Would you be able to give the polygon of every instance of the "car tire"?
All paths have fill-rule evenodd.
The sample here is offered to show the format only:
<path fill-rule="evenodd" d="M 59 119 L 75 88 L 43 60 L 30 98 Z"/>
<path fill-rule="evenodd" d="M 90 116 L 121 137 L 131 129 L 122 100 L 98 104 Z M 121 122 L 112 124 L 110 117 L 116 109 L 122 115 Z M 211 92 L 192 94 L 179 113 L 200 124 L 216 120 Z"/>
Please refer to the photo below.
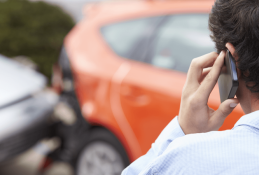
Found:
<path fill-rule="evenodd" d="M 123 169 L 130 163 L 127 155 L 123 147 L 120 142 L 111 132 L 104 128 L 98 128 L 94 128 L 90 131 L 90 135 L 86 144 L 83 148 L 78 156 L 75 167 L 76 175 L 120 175 Z"/>

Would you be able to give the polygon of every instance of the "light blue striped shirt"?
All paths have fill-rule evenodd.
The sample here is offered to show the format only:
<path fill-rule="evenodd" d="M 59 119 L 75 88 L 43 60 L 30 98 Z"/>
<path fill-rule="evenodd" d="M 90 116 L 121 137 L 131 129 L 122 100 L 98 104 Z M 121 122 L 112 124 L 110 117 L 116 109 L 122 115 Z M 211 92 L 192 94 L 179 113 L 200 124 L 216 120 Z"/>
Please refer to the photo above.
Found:
<path fill-rule="evenodd" d="M 122 175 L 199 175 L 246 175 L 259 175 L 259 111 L 257 111 L 243 116 L 239 120 L 231 130 L 221 131 L 214 131 L 206 133 L 193 134 L 185 135 L 180 126 L 176 117 L 172 120 L 162 132 L 146 155 L 142 156 L 125 169 L 122 173 Z"/>

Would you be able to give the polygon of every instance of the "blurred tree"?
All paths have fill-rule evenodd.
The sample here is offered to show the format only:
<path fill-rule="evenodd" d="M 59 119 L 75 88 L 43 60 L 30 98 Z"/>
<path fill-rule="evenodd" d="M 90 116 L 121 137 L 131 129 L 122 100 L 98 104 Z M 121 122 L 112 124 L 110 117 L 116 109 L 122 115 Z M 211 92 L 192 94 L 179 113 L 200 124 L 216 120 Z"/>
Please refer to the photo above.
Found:
<path fill-rule="evenodd" d="M 39 71 L 49 78 L 51 77 L 52 67 L 53 63 L 55 63 L 58 57 L 65 36 L 71 29 L 74 25 L 72 18 L 58 7 L 47 4 L 43 2 L 30 2 L 26 0 L 8 0 L 6 1 L 0 0 L 0 53 L 9 57 L 12 57 L 20 55 L 27 56 L 34 62 L 38 65 Z"/>

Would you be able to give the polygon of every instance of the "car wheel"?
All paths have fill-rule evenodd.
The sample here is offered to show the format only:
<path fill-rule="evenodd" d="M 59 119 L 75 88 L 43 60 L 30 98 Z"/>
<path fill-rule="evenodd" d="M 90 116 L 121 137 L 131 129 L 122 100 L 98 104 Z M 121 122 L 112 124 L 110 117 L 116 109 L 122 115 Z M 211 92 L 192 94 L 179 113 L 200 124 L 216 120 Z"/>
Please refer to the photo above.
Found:
<path fill-rule="evenodd" d="M 122 172 L 125 167 L 129 165 L 129 160 L 127 155 L 123 147 L 117 138 L 109 131 L 103 128 L 94 128 L 91 132 L 90 137 L 85 147 L 83 148 L 78 157 L 76 167 L 76 174 L 79 175 L 118 175 Z"/>

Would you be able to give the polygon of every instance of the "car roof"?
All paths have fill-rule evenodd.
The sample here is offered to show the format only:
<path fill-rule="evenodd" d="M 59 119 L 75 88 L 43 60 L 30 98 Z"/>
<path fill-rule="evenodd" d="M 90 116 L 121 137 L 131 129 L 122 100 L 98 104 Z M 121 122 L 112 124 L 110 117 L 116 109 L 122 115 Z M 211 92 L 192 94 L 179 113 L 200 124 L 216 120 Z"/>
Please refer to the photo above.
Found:
<path fill-rule="evenodd" d="M 87 5 L 84 9 L 84 13 L 88 19 L 93 19 L 103 24 L 108 23 L 141 17 L 154 16 L 178 13 L 209 13 L 215 0 L 169 0 L 167 1 L 130 1 L 110 2 L 98 3 Z"/>

